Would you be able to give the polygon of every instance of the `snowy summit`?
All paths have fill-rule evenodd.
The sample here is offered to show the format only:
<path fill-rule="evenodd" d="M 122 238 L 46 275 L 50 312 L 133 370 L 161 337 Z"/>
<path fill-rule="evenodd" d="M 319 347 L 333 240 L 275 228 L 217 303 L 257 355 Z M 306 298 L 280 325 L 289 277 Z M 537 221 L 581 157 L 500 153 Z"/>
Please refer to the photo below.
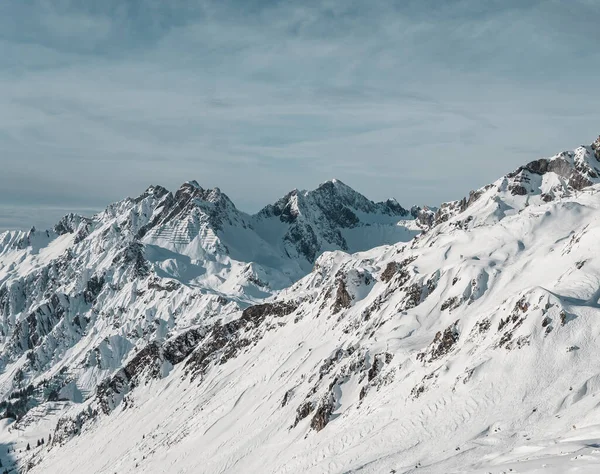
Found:
<path fill-rule="evenodd" d="M 600 260 L 596 249 L 600 236 L 600 138 L 591 145 L 530 162 L 458 200 L 429 207 L 404 208 L 393 199 L 375 203 L 335 178 L 310 191 L 293 190 L 254 215 L 241 212 L 223 192 L 189 181 L 173 192 L 155 184 L 138 197 L 121 200 L 92 217 L 68 214 L 51 229 L 0 233 L 0 407 L 4 416 L 0 429 L 0 462 L 9 472 L 46 473 L 399 473 L 600 473 Z"/>

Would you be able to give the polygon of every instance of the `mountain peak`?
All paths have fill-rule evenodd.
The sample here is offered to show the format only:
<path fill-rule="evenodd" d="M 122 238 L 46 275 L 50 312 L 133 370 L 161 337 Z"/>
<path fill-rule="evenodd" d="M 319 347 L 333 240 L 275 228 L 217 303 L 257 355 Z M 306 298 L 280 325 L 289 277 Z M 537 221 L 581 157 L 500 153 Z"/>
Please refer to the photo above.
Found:
<path fill-rule="evenodd" d="M 191 187 L 196 189 L 203 190 L 203 189 L 196 180 L 189 180 L 182 184 L 183 185 L 179 188 L 187 187 Z"/>
<path fill-rule="evenodd" d="M 541 193 L 546 201 L 551 200 L 571 190 L 578 191 L 600 182 L 600 165 L 593 146 L 587 147 L 581 146 L 572 151 L 562 152 L 550 158 L 543 158 L 535 160 L 519 168 L 505 177 L 513 181 L 508 187 L 513 195 L 537 194 Z M 542 177 L 542 183 L 535 183 L 531 180 L 534 175 Z"/>
<path fill-rule="evenodd" d="M 167 189 L 160 185 L 151 185 L 146 189 L 145 193 L 151 195 L 149 194 L 156 195 L 163 195 L 168 193 L 169 192 Z"/>
<path fill-rule="evenodd" d="M 199 184 L 195 179 L 182 184 L 175 195 L 176 199 L 181 200 L 196 200 L 196 204 L 201 201 L 212 203 L 220 203 L 235 207 L 227 195 L 223 193 L 219 187 L 215 187 L 212 189 L 206 189 L 199 185 Z"/>
<path fill-rule="evenodd" d="M 0 233 L 0 389 L 2 464 L 12 472 L 105 472 L 109 466 L 120 472 L 195 472 L 241 470 L 246 472 L 317 471 L 420 472 L 539 472 L 548 457 L 549 472 L 597 472 L 598 411 L 600 310 L 598 288 L 600 257 L 594 252 L 600 233 L 600 195 L 595 188 L 577 191 L 588 182 L 600 184 L 600 138 L 594 144 L 529 163 L 462 199 L 436 208 L 411 208 L 415 222 L 401 222 L 406 211 L 393 199 L 374 203 L 336 178 L 310 191 L 293 191 L 253 217 L 236 210 L 219 188 L 205 189 L 192 180 L 173 193 L 153 185 L 138 199 L 126 198 L 89 220 L 70 213 L 50 231 Z M 451 220 L 416 238 L 416 223 L 427 227 L 441 216 Z M 22 449 L 25 444 L 44 436 L 50 445 Z"/>
<path fill-rule="evenodd" d="M 333 191 L 334 190 L 338 192 L 354 193 L 359 194 L 359 193 L 349 186 L 344 183 L 340 180 L 334 178 L 324 182 L 319 185 L 315 191 L 321 189 L 325 189 Z"/>
<path fill-rule="evenodd" d="M 424 227 L 434 227 L 455 217 L 460 215 L 452 225 L 464 226 L 468 223 L 471 226 L 501 219 L 530 205 L 548 203 L 568 196 L 600 182 L 600 138 L 588 146 L 580 146 L 571 151 L 564 151 L 548 158 L 539 158 L 517 168 L 495 182 L 470 192 L 469 196 L 457 201 L 443 203 L 434 215 L 427 213 Z"/>
<path fill-rule="evenodd" d="M 320 184 L 319 187 L 321 186 L 328 185 L 333 185 L 333 186 L 350 188 L 350 187 L 340 180 L 336 178 L 332 178 Z"/>
<path fill-rule="evenodd" d="M 409 240 L 417 233 L 397 224 L 409 216 L 409 212 L 393 200 L 377 203 L 373 202 L 338 179 L 331 179 L 319 185 L 316 189 L 309 191 L 292 190 L 272 205 L 268 205 L 255 216 L 259 223 L 258 228 L 270 229 L 266 222 L 270 220 L 277 220 L 288 227 L 283 238 L 286 255 L 298 255 L 312 263 L 323 250 L 339 249 L 352 252 L 366 249 L 371 244 L 380 245 Z M 372 236 L 373 240 L 368 243 L 366 236 Z"/>
<path fill-rule="evenodd" d="M 595 156 L 598 161 L 600 162 L 600 136 L 592 143 L 591 147 L 594 151 Z"/>

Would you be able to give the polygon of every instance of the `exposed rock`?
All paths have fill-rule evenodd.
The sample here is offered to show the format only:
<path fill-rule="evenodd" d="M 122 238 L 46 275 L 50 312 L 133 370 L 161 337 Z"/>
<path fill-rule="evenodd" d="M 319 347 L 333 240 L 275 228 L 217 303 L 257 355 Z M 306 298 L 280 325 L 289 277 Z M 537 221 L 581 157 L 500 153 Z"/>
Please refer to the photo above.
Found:
<path fill-rule="evenodd" d="M 293 389 L 289 389 L 284 395 L 281 405 L 283 407 L 287 406 L 287 405 L 291 399 L 294 393 L 294 391 Z"/>
<path fill-rule="evenodd" d="M 177 290 L 181 288 L 181 284 L 175 281 L 171 280 L 165 281 L 167 282 L 162 285 L 158 279 L 153 279 L 148 282 L 148 289 L 153 290 L 172 292 Z"/>
<path fill-rule="evenodd" d="M 403 310 L 408 310 L 413 308 L 419 305 L 422 301 L 422 296 L 423 292 L 422 288 L 420 284 L 415 283 L 408 288 L 406 292 L 406 296 L 403 302 Z"/>
<path fill-rule="evenodd" d="M 267 303 L 251 306 L 245 309 L 242 314 L 241 319 L 245 321 L 250 321 L 257 325 L 265 319 L 268 314 L 277 317 L 284 317 L 294 312 L 297 308 L 298 304 L 290 301 L 281 302 Z"/>
<path fill-rule="evenodd" d="M 352 298 L 346 288 L 346 283 L 342 278 L 339 282 L 333 307 L 333 314 L 339 313 L 341 310 L 346 309 L 350 307 L 352 302 Z"/>
<path fill-rule="evenodd" d="M 64 444 L 72 438 L 79 435 L 81 432 L 83 427 L 88 421 L 93 420 L 98 416 L 98 412 L 90 407 L 88 407 L 74 416 L 65 416 L 60 418 L 57 423 L 51 442 L 51 446 L 59 446 Z"/>
<path fill-rule="evenodd" d="M 573 172 L 568 182 L 569 186 L 576 190 L 581 190 L 592 185 L 593 183 L 592 181 L 584 176 L 578 172 Z"/>
<path fill-rule="evenodd" d="M 130 242 L 114 259 L 112 264 L 119 266 L 132 266 L 134 277 L 146 277 L 149 273 L 149 265 L 144 256 L 144 248 L 142 244 L 138 242 Z"/>
<path fill-rule="evenodd" d="M 309 416 L 310 414 L 314 409 L 312 402 L 304 402 L 304 403 L 300 405 L 297 409 L 296 419 L 295 420 L 292 426 L 292 427 L 296 427 L 300 421 L 301 421 Z"/>
<path fill-rule="evenodd" d="M 368 381 L 370 382 L 378 376 L 381 372 L 384 366 L 390 363 L 393 358 L 392 354 L 386 352 L 386 353 L 377 354 L 374 358 L 373 362 L 369 370 L 368 375 Z"/>
<path fill-rule="evenodd" d="M 163 350 L 165 359 L 174 365 L 175 365 L 181 362 L 194 350 L 201 340 L 206 334 L 206 328 L 201 327 L 191 329 L 169 340 L 164 344 L 164 348 Z"/>
<path fill-rule="evenodd" d="M 455 297 L 451 297 L 442 303 L 441 307 L 441 311 L 449 310 L 452 311 L 452 310 L 457 308 L 462 303 L 462 299 L 456 296 Z"/>
<path fill-rule="evenodd" d="M 555 196 L 551 193 L 543 193 L 541 196 L 543 201 L 546 202 L 551 202 L 554 200 Z"/>
<path fill-rule="evenodd" d="M 85 239 L 90 233 L 92 226 L 92 220 L 72 213 L 70 213 L 62 218 L 53 228 L 54 232 L 59 235 L 71 234 L 76 233 L 74 241 L 75 244 L 79 243 Z"/>
<path fill-rule="evenodd" d="M 69 299 L 67 295 L 53 294 L 49 302 L 42 305 L 33 312 L 27 316 L 25 320 L 18 321 L 15 325 L 14 331 L 8 344 L 8 352 L 13 352 L 9 349 L 12 347 L 22 350 L 32 349 L 40 344 L 44 337 L 50 333 L 57 324 L 61 321 L 65 314 Z"/>
<path fill-rule="evenodd" d="M 489 319 L 485 319 L 481 321 L 480 321 L 477 326 L 480 333 L 482 333 L 486 332 L 490 329 L 491 325 L 491 321 Z"/>
<path fill-rule="evenodd" d="M 450 352 L 459 339 L 458 322 L 460 321 L 457 320 L 442 332 L 440 331 L 436 334 L 427 352 L 419 353 L 416 359 L 424 361 L 431 362 L 442 357 Z"/>
<path fill-rule="evenodd" d="M 295 223 L 290 228 L 284 239 L 286 241 L 294 245 L 299 254 L 305 256 L 308 261 L 313 262 L 316 258 L 320 247 L 317 235 L 310 224 L 300 222 L 302 223 Z M 343 241 L 336 239 L 341 249 L 347 249 L 347 244 Z"/>
<path fill-rule="evenodd" d="M 399 266 L 398 262 L 389 262 L 384 270 L 381 275 L 381 279 L 383 282 L 388 283 L 395 275 L 399 268 Z"/>
<path fill-rule="evenodd" d="M 335 401 L 333 395 L 330 395 L 321 400 L 310 423 L 311 428 L 318 432 L 325 428 L 325 427 L 329 422 L 335 406 Z"/>
<path fill-rule="evenodd" d="M 105 283 L 104 275 L 100 276 L 95 275 L 86 283 L 86 289 L 84 293 L 84 298 L 85 302 L 89 304 L 94 303 L 96 299 L 102 290 Z"/>
<path fill-rule="evenodd" d="M 387 282 L 391 281 L 395 276 L 395 286 L 398 288 L 403 287 L 407 283 L 410 278 L 410 274 L 408 270 L 409 265 L 413 263 L 417 259 L 416 255 L 405 259 L 400 262 L 390 262 L 386 267 L 384 271 L 381 276 L 382 281 Z"/>
<path fill-rule="evenodd" d="M 547 327 L 552 323 L 552 319 L 550 317 L 546 316 L 543 320 L 542 323 L 542 327 Z"/>
<path fill-rule="evenodd" d="M 164 368 L 164 359 L 162 348 L 159 343 L 155 341 L 148 344 L 141 350 L 121 369 L 109 379 L 105 380 L 97 387 L 96 394 L 97 400 L 102 411 L 107 414 L 114 410 L 128 392 L 137 386 L 150 380 L 162 378 L 165 373 Z"/>
<path fill-rule="evenodd" d="M 513 195 L 517 195 L 524 196 L 528 194 L 528 193 L 527 189 L 522 185 L 518 184 L 510 187 L 510 190 Z"/>
<path fill-rule="evenodd" d="M 571 321 L 573 321 L 577 317 L 573 314 L 569 313 L 564 310 L 563 309 L 560 313 L 560 317 L 561 325 L 564 326 Z"/>
<path fill-rule="evenodd" d="M 323 248 L 333 245 L 342 250 L 348 250 L 348 244 L 339 229 L 353 228 L 365 224 L 359 219 L 358 213 L 386 216 L 396 216 L 401 219 L 409 216 L 409 212 L 392 199 L 379 203 L 375 203 L 367 199 L 338 180 L 334 180 L 321 184 L 315 191 L 302 191 L 294 190 L 272 205 L 266 206 L 258 215 L 259 219 L 268 219 L 276 216 L 282 223 L 290 225 L 284 237 L 284 241 L 289 244 L 290 251 L 295 252 L 313 263 Z"/>
<path fill-rule="evenodd" d="M 267 316 L 282 317 L 292 313 L 298 307 L 292 302 L 276 302 L 252 306 L 244 310 L 240 318 L 223 325 L 218 321 L 208 330 L 207 334 L 193 351 L 186 362 L 186 374 L 190 374 L 194 378 L 204 375 L 211 362 L 222 364 L 234 357 L 243 349 L 256 343 L 262 336 L 262 332 L 254 333 L 254 337 L 247 337 L 263 323 Z"/>

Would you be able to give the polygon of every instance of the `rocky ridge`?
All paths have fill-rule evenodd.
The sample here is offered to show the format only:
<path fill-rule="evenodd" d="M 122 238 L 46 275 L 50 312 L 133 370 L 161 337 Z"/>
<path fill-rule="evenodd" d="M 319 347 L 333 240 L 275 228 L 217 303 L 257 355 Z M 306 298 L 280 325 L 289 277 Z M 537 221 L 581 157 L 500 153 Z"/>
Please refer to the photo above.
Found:
<path fill-rule="evenodd" d="M 400 208 L 392 201 L 376 204 L 353 195 L 339 182 L 329 182 L 313 192 L 293 192 L 255 216 L 243 215 L 219 192 L 188 183 L 173 195 L 155 186 L 138 198 L 119 202 L 91 220 L 68 215 L 52 232 L 7 233 L 0 238 L 0 311 L 3 333 L 1 386 L 6 412 L 20 418 L 14 427 L 36 430 L 39 408 L 60 406 L 49 447 L 23 458 L 33 472 L 82 469 L 81 461 L 70 455 L 99 442 L 107 458 L 127 471 L 159 472 L 182 452 L 187 453 L 181 466 L 199 472 L 297 471 L 430 472 L 465 472 L 499 453 L 523 453 L 532 437 L 540 446 L 549 433 L 568 436 L 574 426 L 591 425 L 598 415 L 594 400 L 599 373 L 590 361 L 597 360 L 598 279 L 600 266 L 593 251 L 599 233 L 598 143 L 530 163 L 459 201 L 442 205 L 438 210 Z M 350 255 L 355 231 L 415 216 L 427 231 L 408 240 Z M 227 236 L 233 227 L 256 237 L 280 262 L 306 260 L 312 269 L 299 280 L 260 263 L 234 260 L 240 244 Z M 90 460 L 89 472 L 102 472 L 102 461 Z M 292 283 L 276 288 L 287 276 Z"/>

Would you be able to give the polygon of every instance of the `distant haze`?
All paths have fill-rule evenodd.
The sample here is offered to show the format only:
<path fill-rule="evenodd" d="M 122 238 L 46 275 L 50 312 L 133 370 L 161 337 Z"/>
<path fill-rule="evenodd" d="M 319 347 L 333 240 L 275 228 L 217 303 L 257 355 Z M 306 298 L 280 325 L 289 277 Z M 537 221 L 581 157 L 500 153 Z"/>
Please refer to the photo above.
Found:
<path fill-rule="evenodd" d="M 460 197 L 528 161 L 592 142 L 600 132 L 600 27 L 600 3 L 596 0 L 502 0 L 311 1 L 87 0 L 7 0 L 0 3 L 0 228 L 49 227 L 68 211 L 90 214 L 111 202 L 140 193 L 152 183 L 175 189 L 184 181 L 195 179 L 204 187 L 219 186 L 242 210 L 255 211 L 294 188 L 312 188 L 334 176 L 375 201 L 394 196 L 402 205 L 435 204 Z"/>

